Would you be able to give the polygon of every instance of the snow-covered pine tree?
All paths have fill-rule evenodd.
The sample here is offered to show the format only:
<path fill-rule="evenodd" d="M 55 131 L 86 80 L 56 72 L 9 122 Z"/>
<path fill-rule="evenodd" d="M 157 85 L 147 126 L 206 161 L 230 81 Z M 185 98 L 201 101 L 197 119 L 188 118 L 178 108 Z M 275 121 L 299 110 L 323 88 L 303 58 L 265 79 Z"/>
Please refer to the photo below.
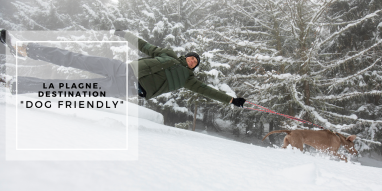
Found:
<path fill-rule="evenodd" d="M 277 14 L 274 7 L 263 7 L 263 11 L 256 10 L 252 7 L 258 7 L 252 4 L 261 2 L 232 2 L 226 1 L 225 4 L 216 2 L 214 11 L 203 32 L 208 40 L 205 45 L 213 53 L 211 57 L 215 68 L 223 73 L 227 77 L 219 79 L 229 84 L 239 97 L 244 97 L 249 100 L 256 101 L 259 93 L 252 84 L 257 83 L 266 78 L 268 74 L 266 70 L 272 73 L 271 66 L 275 68 L 282 67 L 284 62 L 288 62 L 288 58 L 280 56 L 282 53 L 280 34 L 277 30 L 267 31 L 270 28 L 279 26 L 272 21 L 279 22 L 279 21 L 268 15 Z M 248 112 L 241 110 L 232 110 L 229 108 L 225 108 L 224 115 L 226 119 L 231 119 L 234 123 L 236 127 L 240 127 L 239 131 L 244 133 L 253 128 L 253 121 L 259 121 L 262 117 L 262 113 Z M 265 98 L 264 103 L 268 99 L 274 98 L 274 92 L 268 91 L 263 93 Z M 241 6 L 249 8 L 252 12 L 248 13 Z M 271 27 L 267 26 L 264 22 L 267 22 Z"/>
<path fill-rule="evenodd" d="M 342 107 L 342 111 L 338 108 L 336 113 L 324 113 L 325 118 L 334 118 L 339 124 L 346 120 L 349 125 L 341 128 L 349 129 L 350 133 L 357 134 L 364 139 L 373 140 L 381 142 L 382 116 L 381 100 L 380 99 L 382 92 L 381 86 L 382 82 L 381 73 L 381 33 L 382 19 L 381 15 L 382 1 L 365 1 L 353 0 L 351 1 L 335 2 L 328 13 L 328 19 L 331 24 L 334 19 L 341 18 L 343 28 L 339 30 L 337 39 L 324 42 L 328 44 L 326 50 L 322 50 L 320 54 L 325 54 L 328 52 L 334 52 L 341 55 L 332 55 L 331 58 L 337 64 L 330 64 L 327 76 L 331 80 L 323 84 L 324 89 L 331 94 L 324 96 L 317 96 L 318 100 Z M 364 150 L 372 148 L 382 153 L 382 147 L 368 141 L 366 142 L 358 142 L 360 150 Z M 333 25 L 329 29 L 337 28 L 339 26 Z M 354 118 L 349 119 L 349 115 Z"/>
<path fill-rule="evenodd" d="M 373 143 L 375 133 L 380 130 L 381 118 L 373 114 L 373 119 L 358 114 L 357 110 L 367 107 L 361 103 L 371 99 L 376 105 L 380 105 L 379 99 L 381 92 L 378 84 L 379 80 L 380 56 L 380 26 L 381 11 L 376 1 L 319 1 L 315 2 L 305 1 L 277 1 L 264 0 L 260 1 L 226 2 L 225 6 L 232 10 L 226 14 L 221 14 L 207 32 L 216 40 L 211 42 L 211 47 L 223 47 L 215 55 L 221 62 L 231 64 L 234 71 L 231 76 L 230 85 L 236 87 L 235 91 L 240 95 L 279 112 L 299 117 L 333 130 L 342 131 L 356 127 L 359 122 L 370 127 L 361 129 L 366 135 L 360 133 L 362 140 Z M 367 27 L 367 33 L 360 38 L 349 38 L 341 41 L 347 33 L 351 34 L 358 27 Z M 352 39 L 358 48 L 343 49 Z M 299 124 L 289 121 L 283 127 L 296 128 Z M 341 101 L 346 98 L 353 99 L 350 103 L 357 103 L 356 105 Z M 347 5 L 334 11 L 340 4 Z M 379 107 L 373 107 L 377 110 L 376 114 L 380 112 Z M 342 47 L 341 51 L 332 47 Z"/>

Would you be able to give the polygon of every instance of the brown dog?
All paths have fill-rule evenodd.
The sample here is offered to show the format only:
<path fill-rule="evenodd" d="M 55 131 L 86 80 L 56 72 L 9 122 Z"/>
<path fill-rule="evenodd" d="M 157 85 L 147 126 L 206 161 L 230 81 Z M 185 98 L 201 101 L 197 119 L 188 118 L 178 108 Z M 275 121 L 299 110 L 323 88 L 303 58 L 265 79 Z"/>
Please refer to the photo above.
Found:
<path fill-rule="evenodd" d="M 286 148 L 290 144 L 295 147 L 303 151 L 303 143 L 311 146 L 318 150 L 328 152 L 333 155 L 338 157 L 343 160 L 347 162 L 347 158 L 337 153 L 338 149 L 340 148 L 341 144 L 352 154 L 359 154 L 354 147 L 354 141 L 357 135 L 353 135 L 346 137 L 338 133 L 334 133 L 328 130 L 321 130 L 317 131 L 313 130 L 277 130 L 268 133 L 262 140 L 263 140 L 270 135 L 276 133 L 280 133 L 284 132 L 288 134 L 284 138 L 283 148 Z"/>

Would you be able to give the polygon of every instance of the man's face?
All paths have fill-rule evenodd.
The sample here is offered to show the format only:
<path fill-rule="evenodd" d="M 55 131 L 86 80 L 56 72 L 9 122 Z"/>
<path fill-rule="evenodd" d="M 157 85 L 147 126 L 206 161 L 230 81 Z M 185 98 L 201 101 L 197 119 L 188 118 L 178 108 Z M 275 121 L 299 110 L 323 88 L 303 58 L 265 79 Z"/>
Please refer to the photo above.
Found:
<path fill-rule="evenodd" d="M 196 57 L 192 56 L 188 56 L 190 57 L 186 57 L 186 61 L 188 65 L 188 67 L 192 69 L 196 67 L 198 61 L 197 61 Z"/>

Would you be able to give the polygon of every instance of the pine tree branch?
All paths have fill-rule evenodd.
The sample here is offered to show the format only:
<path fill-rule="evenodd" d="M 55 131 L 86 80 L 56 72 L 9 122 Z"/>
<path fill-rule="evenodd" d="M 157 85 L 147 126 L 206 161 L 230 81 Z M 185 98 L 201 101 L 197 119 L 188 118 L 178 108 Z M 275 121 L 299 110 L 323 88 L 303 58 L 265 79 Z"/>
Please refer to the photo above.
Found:
<path fill-rule="evenodd" d="M 151 8 L 146 1 L 147 0 L 142 0 L 142 2 L 143 2 L 146 9 L 148 9 L 152 14 L 154 12 Z"/>
<path fill-rule="evenodd" d="M 273 28 L 268 26 L 258 19 L 252 16 L 241 7 L 240 8 L 237 4 L 236 6 L 239 10 L 236 9 L 232 6 L 227 4 L 227 6 L 231 8 L 231 9 L 248 17 L 254 20 L 254 21 L 258 23 L 262 26 L 268 29 L 269 30 L 273 31 L 274 30 Z"/>
<path fill-rule="evenodd" d="M 327 42 L 335 37 L 339 36 L 341 34 L 349 29 L 354 27 L 366 20 L 374 17 L 378 16 L 377 12 L 378 13 L 382 12 L 382 10 L 378 10 L 373 13 L 369 14 L 362 18 L 355 21 L 354 22 L 354 23 L 349 24 L 345 27 L 343 28 L 339 31 L 334 33 L 329 37 L 317 45 L 317 48 L 320 48 L 323 44 L 327 43 Z"/>
<path fill-rule="evenodd" d="M 11 2 L 14 6 L 20 10 L 17 14 L 28 22 L 29 25 L 35 25 L 43 29 L 44 30 L 49 30 L 49 29 L 40 24 L 36 21 L 32 19 L 30 15 L 33 15 L 33 11 L 35 11 L 33 8 L 32 10 L 30 6 L 19 1 L 15 2 Z M 27 13 L 31 14 L 29 15 L 25 14 Z"/>
<path fill-rule="evenodd" d="M 333 116 L 337 118 L 343 118 L 359 122 L 372 123 L 382 123 L 382 120 L 373 120 L 361 119 L 356 116 L 357 115 L 350 116 L 342 115 L 326 111 L 321 110 L 320 112 L 325 113 L 329 115 Z"/>
<path fill-rule="evenodd" d="M 340 95 L 336 96 L 332 95 L 328 96 L 317 96 L 310 99 L 317 100 L 330 100 L 337 101 L 346 100 L 354 98 L 357 98 L 361 96 L 364 97 L 364 96 L 377 95 L 382 95 L 382 91 L 374 90 L 373 91 L 365 92 L 354 92 Z"/>
<path fill-rule="evenodd" d="M 304 32 L 305 34 L 303 38 L 304 42 L 306 39 L 308 34 L 311 27 L 312 26 L 317 26 L 313 24 L 320 18 L 320 17 L 325 11 L 333 2 L 338 1 L 336 0 L 332 0 L 328 2 L 325 2 L 321 7 L 314 15 L 311 19 L 309 23 L 308 22 L 308 27 L 306 28 Z"/>
<path fill-rule="evenodd" d="M 319 107 L 323 105 L 321 104 L 325 104 L 327 106 L 325 107 L 320 107 L 324 109 L 328 108 L 337 109 L 343 110 L 344 108 L 345 107 L 336 106 L 338 105 L 331 104 L 327 102 L 319 101 L 318 104 L 315 105 L 319 105 Z M 311 100 L 315 101 L 315 100 L 311 98 Z"/>
<path fill-rule="evenodd" d="M 358 8 L 356 5 L 355 7 L 353 7 L 346 12 L 341 15 L 338 16 L 334 18 L 330 18 L 329 16 L 329 20 L 335 20 L 340 19 L 344 17 L 348 14 L 352 12 L 353 11 L 357 11 L 357 7 Z M 343 19 L 341 20 L 345 20 L 347 19 Z"/>
<path fill-rule="evenodd" d="M 240 47 L 246 47 L 256 49 L 264 50 L 268 51 L 272 51 L 273 53 L 278 52 L 277 50 L 273 49 L 263 48 L 267 46 L 264 44 L 255 44 L 248 41 L 243 41 L 237 42 L 233 40 L 232 39 L 227 37 L 227 35 L 225 35 L 219 32 L 215 31 L 210 31 L 208 32 L 216 34 L 218 35 L 224 39 L 232 44 L 233 44 Z"/>
<path fill-rule="evenodd" d="M 256 35 L 263 35 L 273 37 L 274 35 L 264 32 L 258 31 L 249 31 L 243 32 L 241 31 L 236 33 L 241 34 Z"/>
<path fill-rule="evenodd" d="M 194 7 L 194 9 L 187 13 L 187 17 L 189 18 L 194 12 L 198 10 L 204 5 L 206 5 L 204 4 L 211 2 L 208 0 L 206 0 L 204 1 L 200 3 L 198 3 L 200 4 L 196 6 L 198 7 Z"/>
<path fill-rule="evenodd" d="M 333 64 L 328 66 L 325 66 L 324 69 L 321 70 L 317 72 L 313 72 L 310 74 L 314 75 L 317 75 L 329 70 L 336 68 L 340 66 L 348 61 L 349 61 L 356 58 L 361 56 L 365 54 L 365 53 L 381 44 L 382 44 L 382 40 L 379 40 L 379 41 L 370 47 L 354 55 L 343 60 L 340 60 Z"/>
<path fill-rule="evenodd" d="M 365 142 L 368 143 L 374 143 L 372 144 L 382 145 L 382 143 L 380 142 L 371 140 L 365 139 L 358 137 L 357 136 L 356 140 L 360 140 Z M 340 131 L 337 133 L 340 133 L 346 136 L 350 136 L 352 134 L 346 133 Z"/>
<path fill-rule="evenodd" d="M 290 87 L 292 98 L 297 104 L 311 116 L 312 116 L 316 119 L 323 124 L 325 124 L 326 127 L 329 128 L 335 129 L 336 127 L 326 119 L 325 119 L 321 116 L 319 114 L 316 110 L 315 112 L 315 108 L 310 106 L 307 106 L 299 100 L 301 99 L 297 97 L 296 83 L 293 83 L 291 87 Z"/>
<path fill-rule="evenodd" d="M 218 56 L 225 59 L 230 60 L 236 61 L 255 62 L 264 65 L 266 64 L 271 65 L 277 66 L 281 65 L 285 63 L 291 63 L 291 59 L 289 58 L 284 58 L 280 56 L 277 57 L 263 56 L 259 54 L 257 54 L 254 56 L 250 56 L 245 54 L 241 54 L 237 56 L 229 56 L 222 54 L 215 54 Z M 268 51 L 275 51 L 277 50 L 273 50 L 265 49 Z"/>
<path fill-rule="evenodd" d="M 220 13 L 221 12 L 223 12 L 227 10 L 229 8 L 223 8 L 225 9 L 221 9 L 218 11 L 213 13 L 207 14 L 209 15 L 202 17 L 204 18 L 195 24 L 192 24 L 187 18 L 187 21 L 190 25 L 191 26 L 194 28 L 195 27 L 206 21 L 211 17 Z M 188 15 L 187 17 L 189 17 Z"/>
<path fill-rule="evenodd" d="M 0 26 L 4 27 L 2 28 L 7 28 L 8 30 L 12 30 L 19 31 L 24 30 L 26 29 L 22 27 L 24 26 L 20 23 L 21 24 L 16 24 L 4 19 L 3 17 L 0 17 Z"/>
<path fill-rule="evenodd" d="M 329 87 L 328 86 L 329 92 L 336 86 L 343 83 L 364 73 L 370 69 L 378 62 L 382 59 L 380 58 L 378 58 L 375 62 L 368 67 L 352 75 L 345 78 L 342 78 L 338 80 L 335 80 L 333 84 L 333 81 Z"/>
<path fill-rule="evenodd" d="M 339 118 L 353 120 L 353 121 L 358 119 L 358 117 L 354 115 L 350 116 L 337 114 L 338 113 L 333 113 L 328 111 L 322 110 L 318 111 L 325 114 L 326 114 L 330 116 L 334 116 L 335 118 Z"/>

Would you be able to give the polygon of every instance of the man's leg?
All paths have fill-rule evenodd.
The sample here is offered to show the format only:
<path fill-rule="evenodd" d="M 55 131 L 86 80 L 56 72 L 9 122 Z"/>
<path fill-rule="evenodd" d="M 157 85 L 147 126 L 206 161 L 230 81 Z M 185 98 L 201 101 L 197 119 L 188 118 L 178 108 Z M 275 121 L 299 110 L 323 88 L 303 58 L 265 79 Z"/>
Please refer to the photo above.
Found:
<path fill-rule="evenodd" d="M 102 80 L 98 79 L 95 81 L 102 81 L 103 87 L 107 88 L 111 95 L 108 95 L 108 97 L 114 97 L 118 94 L 120 98 L 125 97 L 126 95 L 126 63 L 121 61 L 102 57 L 91 56 L 75 53 L 65 50 L 53 47 L 48 47 L 44 46 L 34 43 L 29 43 L 27 46 L 27 53 L 30 58 L 37 60 L 41 60 L 52 63 L 58 65 L 67 67 L 71 67 L 87 71 L 105 76 L 106 78 Z M 77 82 L 83 81 L 85 80 L 81 80 Z"/>
<path fill-rule="evenodd" d="M 40 60 L 52 63 L 58 65 L 67 67 L 71 67 L 110 77 L 117 75 L 126 75 L 126 63 L 118 60 L 101 57 L 85 55 L 77 53 L 71 52 L 67 50 L 51 47 L 44 46 L 34 43 L 29 43 L 27 46 L 27 53 L 28 57 L 36 60 Z"/>

